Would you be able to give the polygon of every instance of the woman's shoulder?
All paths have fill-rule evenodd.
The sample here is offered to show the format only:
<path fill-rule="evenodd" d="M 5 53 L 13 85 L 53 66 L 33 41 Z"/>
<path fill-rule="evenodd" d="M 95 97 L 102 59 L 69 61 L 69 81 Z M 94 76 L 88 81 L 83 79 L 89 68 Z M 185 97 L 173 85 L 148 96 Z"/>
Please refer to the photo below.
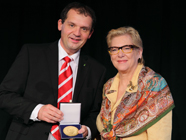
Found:
<path fill-rule="evenodd" d="M 167 83 L 165 79 L 160 74 L 155 72 L 155 71 L 148 67 L 144 67 L 144 69 L 142 71 L 141 76 L 141 80 L 145 82 L 146 84 L 155 85 L 153 86 L 157 85 L 156 86 L 158 85 L 161 86 L 159 85 L 163 86 L 167 85 Z"/>
<path fill-rule="evenodd" d="M 153 78 L 157 79 L 161 79 L 164 77 L 160 76 L 162 75 L 156 72 L 150 68 L 146 66 L 144 66 L 141 71 L 141 72 L 139 76 L 142 77 L 143 77 L 149 80 L 151 79 L 155 79 Z"/>
<path fill-rule="evenodd" d="M 111 85 L 114 79 L 114 77 L 113 77 L 108 80 L 107 81 L 104 85 L 105 88 L 110 88 Z"/>
<path fill-rule="evenodd" d="M 105 93 L 108 92 L 113 82 L 114 78 L 113 76 L 112 78 L 111 78 L 104 84 L 103 89 L 103 99 L 105 97 Z"/>

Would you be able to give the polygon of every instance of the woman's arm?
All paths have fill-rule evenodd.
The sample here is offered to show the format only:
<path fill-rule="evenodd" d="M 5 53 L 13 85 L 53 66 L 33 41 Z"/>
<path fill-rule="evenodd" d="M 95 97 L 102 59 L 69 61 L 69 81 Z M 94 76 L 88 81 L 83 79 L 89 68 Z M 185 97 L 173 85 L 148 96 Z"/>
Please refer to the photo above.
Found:
<path fill-rule="evenodd" d="M 156 123 L 149 128 L 148 127 L 147 132 L 148 140 L 171 140 L 172 124 L 172 111 L 169 112 L 169 113 L 162 118 Z"/>

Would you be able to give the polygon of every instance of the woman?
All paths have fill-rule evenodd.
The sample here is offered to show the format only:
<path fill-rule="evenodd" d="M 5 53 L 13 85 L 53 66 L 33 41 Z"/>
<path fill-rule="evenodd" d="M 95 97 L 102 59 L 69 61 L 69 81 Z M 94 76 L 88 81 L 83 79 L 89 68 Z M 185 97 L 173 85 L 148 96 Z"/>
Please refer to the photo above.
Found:
<path fill-rule="evenodd" d="M 134 140 L 171 140 L 172 122 L 172 110 L 174 107 L 174 103 L 168 86 L 164 78 L 158 74 L 148 67 L 144 67 L 144 61 L 142 55 L 143 49 L 142 45 L 142 41 L 138 32 L 134 28 L 130 27 L 123 27 L 111 30 L 108 34 L 107 37 L 108 50 L 110 54 L 111 60 L 114 66 L 118 71 L 117 75 L 106 82 L 103 89 L 103 100 L 101 109 L 100 113 L 97 118 L 97 127 L 100 132 L 102 138 L 107 140 L 111 139 Z"/>

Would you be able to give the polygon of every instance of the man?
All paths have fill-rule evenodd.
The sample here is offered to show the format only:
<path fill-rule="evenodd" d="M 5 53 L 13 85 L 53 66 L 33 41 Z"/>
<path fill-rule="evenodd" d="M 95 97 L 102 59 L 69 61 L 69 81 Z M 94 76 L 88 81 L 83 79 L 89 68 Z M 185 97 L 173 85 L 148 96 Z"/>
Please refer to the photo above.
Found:
<path fill-rule="evenodd" d="M 6 140 L 53 140 L 54 138 L 51 132 L 52 127 L 63 119 L 64 114 L 57 108 L 58 92 L 58 74 L 64 62 L 63 58 L 67 56 L 72 60 L 69 63 L 72 69 L 73 77 L 72 98 L 72 102 L 77 103 L 81 103 L 81 117 L 80 124 L 82 124 L 82 128 L 77 133 L 82 133 L 84 138 L 94 138 L 97 134 L 97 130 L 95 121 L 100 109 L 102 92 L 102 87 L 104 83 L 105 68 L 93 59 L 88 56 L 80 54 L 80 50 L 86 42 L 91 36 L 94 30 L 95 18 L 94 12 L 88 7 L 79 3 L 71 3 L 65 7 L 61 14 L 61 19 L 58 20 L 58 30 L 61 31 L 61 36 L 60 40 L 49 44 L 32 44 L 24 45 L 4 80 L 3 81 L 0 86 L 0 107 L 12 115 L 14 118 L 9 129 Z"/>

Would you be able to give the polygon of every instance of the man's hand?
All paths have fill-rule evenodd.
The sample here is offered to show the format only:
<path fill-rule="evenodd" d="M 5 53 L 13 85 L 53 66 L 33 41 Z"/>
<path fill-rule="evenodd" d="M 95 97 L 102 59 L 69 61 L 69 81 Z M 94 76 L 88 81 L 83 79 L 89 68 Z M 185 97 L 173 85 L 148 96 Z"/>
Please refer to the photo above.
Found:
<path fill-rule="evenodd" d="M 38 119 L 44 121 L 48 122 L 49 123 L 54 123 L 59 122 L 63 119 L 63 115 L 62 111 L 61 111 L 57 108 L 53 106 L 50 104 L 46 105 L 45 105 L 41 107 L 38 113 Z"/>
<path fill-rule="evenodd" d="M 78 132 L 79 134 L 83 134 L 84 139 L 88 134 L 88 131 L 86 126 L 84 125 L 83 124 L 81 128 Z"/>

